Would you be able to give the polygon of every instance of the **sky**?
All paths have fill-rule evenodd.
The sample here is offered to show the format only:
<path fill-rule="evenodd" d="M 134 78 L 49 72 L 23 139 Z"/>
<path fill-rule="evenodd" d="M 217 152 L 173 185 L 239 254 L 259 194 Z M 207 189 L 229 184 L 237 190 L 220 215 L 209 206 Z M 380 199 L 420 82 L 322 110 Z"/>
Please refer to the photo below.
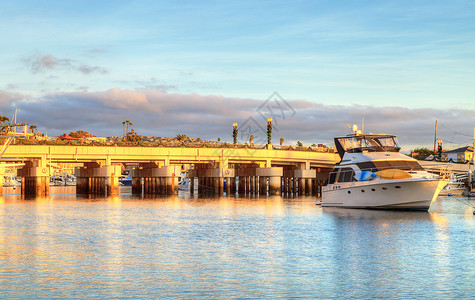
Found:
<path fill-rule="evenodd" d="M 333 144 L 333 137 L 349 134 L 348 125 L 357 124 L 365 131 L 396 134 L 404 147 L 433 146 L 436 119 L 438 123 L 438 138 L 443 139 L 445 149 L 452 149 L 471 144 L 475 125 L 475 0 L 435 1 L 205 1 L 0 1 L 0 114 L 11 118 L 16 107 L 19 121 L 37 126 L 40 132 L 53 136 L 78 130 L 86 130 L 97 136 L 123 136 L 122 121 L 131 120 L 135 131 L 140 135 L 171 136 L 182 134 L 201 139 L 232 141 L 232 123 L 237 122 L 240 129 L 239 141 L 245 142 L 252 133 L 256 142 L 265 142 L 266 117 L 273 117 L 273 143 L 278 144 L 281 137 L 285 144 Z"/>

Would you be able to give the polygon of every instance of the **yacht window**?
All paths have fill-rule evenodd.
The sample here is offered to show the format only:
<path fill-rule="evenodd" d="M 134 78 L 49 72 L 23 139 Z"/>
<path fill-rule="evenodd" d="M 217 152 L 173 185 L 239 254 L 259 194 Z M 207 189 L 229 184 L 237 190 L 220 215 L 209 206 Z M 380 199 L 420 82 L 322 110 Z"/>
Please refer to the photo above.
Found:
<path fill-rule="evenodd" d="M 360 169 L 362 171 L 366 170 L 369 171 L 375 171 L 375 165 L 371 162 L 360 162 L 362 163 L 357 163 L 357 165 Z"/>
<path fill-rule="evenodd" d="M 338 182 L 348 182 L 355 181 L 354 178 L 354 174 L 355 176 L 354 170 L 351 168 L 340 168 L 338 171 Z"/>
<path fill-rule="evenodd" d="M 395 168 L 403 170 L 423 170 L 423 168 L 415 161 L 394 160 L 386 160 L 384 161 L 373 161 L 373 163 L 378 170 L 391 169 Z"/>
<path fill-rule="evenodd" d="M 361 135 L 335 139 L 337 148 L 341 148 L 345 151 L 350 153 L 366 151 L 385 151 L 398 152 L 400 149 L 400 147 L 395 136 L 381 135 L 374 135 L 370 134 L 368 135 Z"/>
<path fill-rule="evenodd" d="M 328 184 L 332 184 L 335 183 L 336 179 L 337 172 L 331 172 L 328 180 Z"/>

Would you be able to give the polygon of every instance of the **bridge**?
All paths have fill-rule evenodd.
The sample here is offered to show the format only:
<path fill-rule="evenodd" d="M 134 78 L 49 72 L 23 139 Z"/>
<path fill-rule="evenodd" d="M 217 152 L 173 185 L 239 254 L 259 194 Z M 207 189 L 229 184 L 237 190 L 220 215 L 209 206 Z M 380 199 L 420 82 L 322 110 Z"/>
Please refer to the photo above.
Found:
<path fill-rule="evenodd" d="M 278 195 L 283 193 L 302 194 L 318 194 L 331 169 L 339 160 L 339 156 L 332 152 L 302 151 L 273 149 L 270 144 L 264 149 L 244 148 L 138 147 L 91 146 L 69 145 L 10 145 L 4 152 L 0 162 L 0 181 L 2 181 L 5 168 L 18 167 L 18 175 L 22 177 L 22 194 L 34 196 L 49 195 L 49 177 L 53 175 L 56 166 L 61 163 L 72 163 L 76 164 L 75 173 L 77 179 L 76 193 L 83 194 L 113 195 L 118 193 L 119 179 L 125 164 L 133 164 L 137 166 L 131 171 L 132 181 L 132 193 L 141 194 L 175 194 L 178 190 L 178 177 L 181 172 L 187 170 L 187 175 L 190 179 L 190 193 L 194 191 L 195 177 L 198 182 L 198 193 L 222 194 L 225 190 L 228 193 L 263 194 Z"/>

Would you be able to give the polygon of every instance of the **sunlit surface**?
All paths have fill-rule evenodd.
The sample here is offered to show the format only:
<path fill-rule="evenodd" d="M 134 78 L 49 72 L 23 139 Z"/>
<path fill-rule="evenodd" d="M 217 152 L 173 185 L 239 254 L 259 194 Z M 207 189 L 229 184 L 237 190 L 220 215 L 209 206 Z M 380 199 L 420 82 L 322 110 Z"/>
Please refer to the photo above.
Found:
<path fill-rule="evenodd" d="M 315 198 L 290 198 L 272 197 L 264 199 L 248 198 L 198 198 L 189 194 L 160 198 L 135 197 L 123 191 L 119 196 L 108 198 L 78 197 L 73 193 L 59 194 L 52 190 L 50 198 L 23 200 L 19 194 L 5 194 L 0 200 L 0 297 L 19 298 L 198 298 L 456 298 L 473 298 L 475 283 L 475 217 L 472 208 L 456 198 L 438 198 L 429 212 L 396 212 L 322 208 L 315 205 Z"/>

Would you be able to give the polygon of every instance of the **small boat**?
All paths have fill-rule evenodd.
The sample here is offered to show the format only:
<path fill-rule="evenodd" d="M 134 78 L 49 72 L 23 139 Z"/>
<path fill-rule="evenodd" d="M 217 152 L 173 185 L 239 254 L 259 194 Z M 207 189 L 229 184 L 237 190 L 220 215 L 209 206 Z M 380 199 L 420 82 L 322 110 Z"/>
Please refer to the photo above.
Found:
<path fill-rule="evenodd" d="M 399 153 L 400 147 L 395 135 L 363 133 L 354 126 L 354 133 L 346 136 L 335 138 L 335 146 L 341 158 L 340 162 L 330 174 L 327 185 L 323 187 L 322 200 L 322 207 L 364 208 L 369 209 L 415 210 L 423 210 L 427 211 L 442 189 L 448 183 L 448 179 L 424 170 L 417 160 L 403 154 Z"/>
<path fill-rule="evenodd" d="M 185 178 L 181 180 L 178 184 L 178 190 L 183 191 L 188 191 L 190 187 L 190 185 L 189 178 Z"/>
<path fill-rule="evenodd" d="M 468 196 L 471 197 L 475 197 L 475 191 L 470 191 L 469 193 L 468 191 Z"/>
<path fill-rule="evenodd" d="M 66 185 L 66 181 L 64 177 L 63 176 L 55 175 L 56 176 L 51 176 L 49 180 L 50 180 L 49 185 L 52 186 L 62 186 Z"/>
<path fill-rule="evenodd" d="M 443 188 L 439 194 L 441 196 L 453 196 L 462 195 L 463 192 L 467 190 L 466 179 L 467 181 L 467 176 L 466 174 L 462 174 L 456 175 L 457 174 L 452 174 L 449 179 L 449 183 Z"/>
<path fill-rule="evenodd" d="M 13 176 L 4 176 L 3 187 L 20 187 L 21 185 L 21 178 L 20 180 L 17 178 Z"/>
<path fill-rule="evenodd" d="M 132 184 L 132 178 L 130 177 L 121 176 L 120 178 L 119 176 L 119 184 L 123 186 L 131 186 Z"/>

